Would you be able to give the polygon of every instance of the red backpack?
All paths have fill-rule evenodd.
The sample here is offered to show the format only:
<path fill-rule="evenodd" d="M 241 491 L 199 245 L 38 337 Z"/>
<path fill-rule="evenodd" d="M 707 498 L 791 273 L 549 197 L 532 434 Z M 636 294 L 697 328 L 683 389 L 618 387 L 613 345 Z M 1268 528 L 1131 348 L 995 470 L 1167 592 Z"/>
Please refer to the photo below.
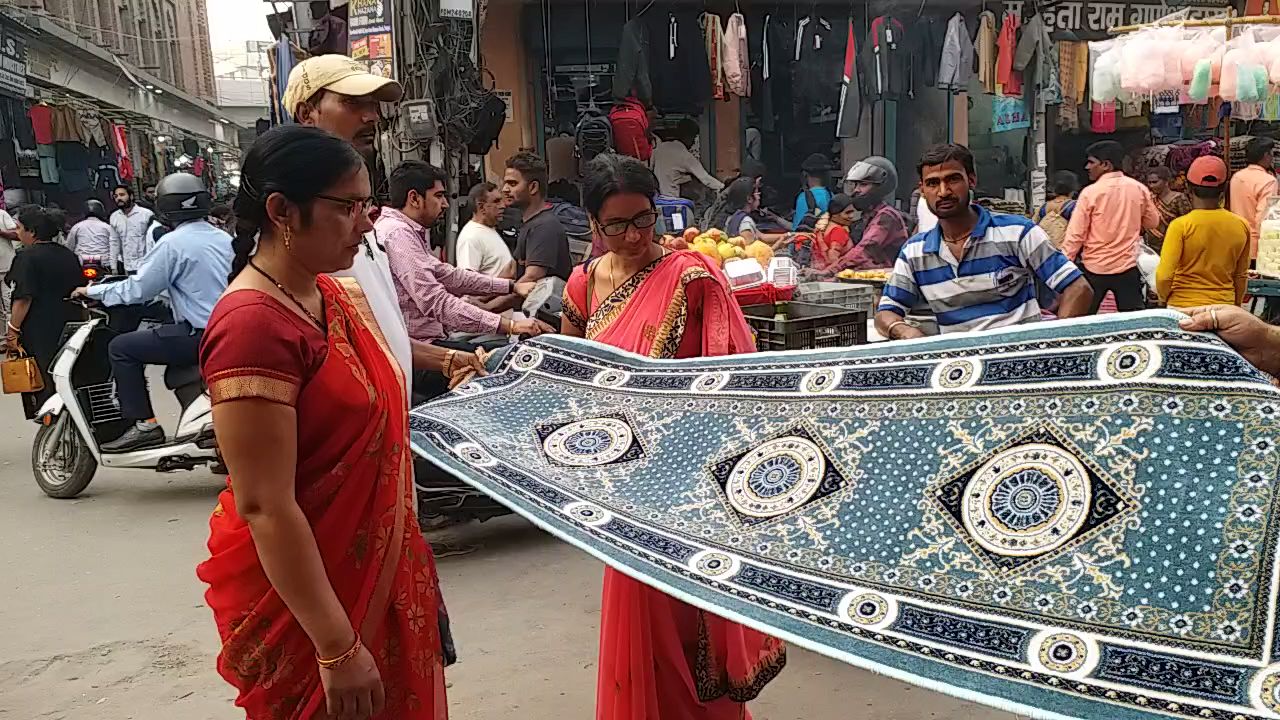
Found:
<path fill-rule="evenodd" d="M 616 152 L 633 157 L 645 162 L 649 161 L 652 151 L 649 135 L 650 126 L 648 115 L 643 105 L 636 98 L 629 97 L 620 101 L 610 111 L 609 118 L 612 128 L 614 148 Z"/>

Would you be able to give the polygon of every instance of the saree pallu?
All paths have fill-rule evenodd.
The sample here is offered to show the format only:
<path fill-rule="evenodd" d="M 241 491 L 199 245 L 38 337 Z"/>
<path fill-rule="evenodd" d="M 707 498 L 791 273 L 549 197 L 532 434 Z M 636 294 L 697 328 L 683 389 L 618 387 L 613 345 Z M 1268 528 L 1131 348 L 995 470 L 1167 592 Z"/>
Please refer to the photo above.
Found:
<path fill-rule="evenodd" d="M 1189 198 L 1184 194 L 1175 192 L 1172 201 L 1166 203 L 1163 198 L 1153 198 L 1160 217 L 1159 223 L 1157 227 L 1146 231 L 1147 244 L 1158 253 L 1161 249 L 1169 224 L 1175 219 L 1190 212 L 1192 208 Z"/>
<path fill-rule="evenodd" d="M 437 614 L 442 605 L 433 557 L 417 526 L 402 372 L 380 334 L 360 288 L 321 277 L 327 325 L 327 346 L 313 374 L 300 376 L 269 362 L 271 326 L 236 327 L 238 318 L 272 317 L 225 313 L 227 326 L 219 334 L 217 309 L 205 341 L 224 333 L 226 343 L 244 342 L 253 346 L 203 366 L 214 403 L 252 396 L 295 405 L 298 419 L 297 502 L 308 519 L 332 587 L 377 664 L 386 692 L 387 708 L 379 717 L 388 720 L 444 720 L 447 715 Z M 234 476 L 210 519 L 209 557 L 196 572 L 209 586 L 205 599 L 213 611 L 223 646 L 217 662 L 220 674 L 240 692 L 236 701 L 251 720 L 297 720 L 325 716 L 325 700 L 312 642 L 270 583 L 262 567 L 249 527 L 236 511 Z M 220 304 L 234 305 L 255 291 L 241 291 L 225 296 Z M 259 364 L 228 365 L 235 356 L 265 359 Z"/>
<path fill-rule="evenodd" d="M 753 699 L 786 665 L 785 646 L 780 640 L 701 610 L 606 567 L 603 588 L 596 720 L 739 720 L 750 717 L 743 703 Z M 682 251 L 664 256 L 632 277 L 591 310 L 590 267 L 577 269 L 567 285 L 563 305 L 565 317 L 589 339 L 654 358 L 685 358 L 754 352 L 754 338 L 719 269 L 698 252 Z"/>

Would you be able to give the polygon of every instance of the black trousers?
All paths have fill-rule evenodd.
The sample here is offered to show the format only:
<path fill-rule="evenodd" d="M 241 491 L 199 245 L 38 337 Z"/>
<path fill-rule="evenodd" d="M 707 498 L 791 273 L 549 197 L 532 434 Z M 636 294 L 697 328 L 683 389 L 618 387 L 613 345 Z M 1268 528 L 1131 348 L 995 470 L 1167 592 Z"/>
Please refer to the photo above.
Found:
<path fill-rule="evenodd" d="M 146 365 L 164 365 L 189 366 L 198 364 L 198 350 L 204 330 L 193 330 L 190 324 L 184 322 L 128 332 L 113 338 L 108 347 L 108 353 L 115 381 L 118 401 L 123 418 L 133 421 L 144 420 L 155 417 L 145 377 Z"/>
<path fill-rule="evenodd" d="M 1093 289 L 1093 299 L 1090 314 L 1096 314 L 1108 290 L 1113 293 L 1118 311 L 1123 312 L 1145 310 L 1145 285 L 1140 269 L 1136 267 L 1120 274 L 1095 274 L 1082 267 L 1082 273 Z"/>

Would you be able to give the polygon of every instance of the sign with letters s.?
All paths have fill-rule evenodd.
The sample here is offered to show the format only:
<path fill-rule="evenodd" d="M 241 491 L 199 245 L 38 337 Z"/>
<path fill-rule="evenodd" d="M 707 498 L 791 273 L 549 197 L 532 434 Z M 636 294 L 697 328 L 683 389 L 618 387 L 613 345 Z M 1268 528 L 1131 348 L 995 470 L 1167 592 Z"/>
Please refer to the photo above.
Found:
<path fill-rule="evenodd" d="M 25 37 L 8 24 L 0 22 L 0 93 L 8 94 L 19 98 L 24 98 L 30 93 L 26 78 L 27 66 L 27 55 Z"/>

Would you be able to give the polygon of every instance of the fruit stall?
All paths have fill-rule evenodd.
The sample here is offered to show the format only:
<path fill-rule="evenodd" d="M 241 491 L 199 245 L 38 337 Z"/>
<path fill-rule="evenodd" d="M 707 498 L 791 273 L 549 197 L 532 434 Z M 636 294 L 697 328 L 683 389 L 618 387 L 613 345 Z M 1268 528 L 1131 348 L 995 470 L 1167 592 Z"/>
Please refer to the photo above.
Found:
<path fill-rule="evenodd" d="M 680 235 L 663 235 L 661 245 L 673 250 L 693 250 L 708 257 L 723 269 L 746 318 L 756 334 L 758 350 L 764 352 L 840 347 L 868 343 L 874 306 L 888 271 L 845 271 L 837 276 L 840 282 L 802 282 L 790 257 L 777 256 L 769 244 L 758 240 L 751 242 L 740 236 L 730 237 L 723 230 L 689 228 Z"/>

